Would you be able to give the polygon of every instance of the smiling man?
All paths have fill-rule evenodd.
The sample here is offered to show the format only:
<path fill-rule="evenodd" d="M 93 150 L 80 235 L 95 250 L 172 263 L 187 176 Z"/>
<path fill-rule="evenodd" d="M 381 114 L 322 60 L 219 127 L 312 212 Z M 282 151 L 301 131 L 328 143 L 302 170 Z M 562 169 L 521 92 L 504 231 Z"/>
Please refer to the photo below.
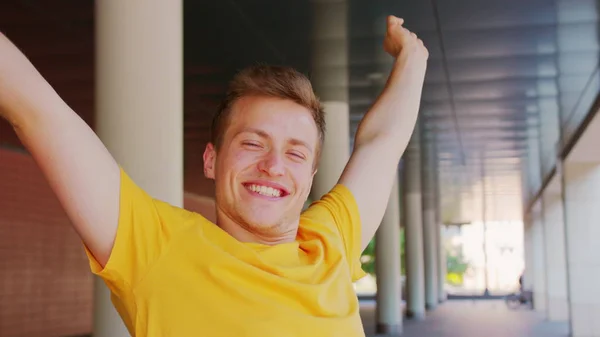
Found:
<path fill-rule="evenodd" d="M 288 68 L 263 66 L 249 68 L 238 74 L 231 83 L 231 89 L 213 121 L 212 140 L 204 153 L 205 175 L 216 181 L 216 200 L 218 225 L 240 241 L 274 244 L 294 241 L 299 227 L 299 215 L 310 191 L 324 134 L 323 111 L 312 90 L 310 82 L 300 73 Z"/>
<path fill-rule="evenodd" d="M 427 50 L 415 35 L 404 28 L 402 19 L 389 17 L 384 47 L 395 62 L 384 91 L 363 119 L 357 131 L 353 153 L 338 183 L 329 192 L 302 213 L 318 164 L 325 133 L 324 112 L 307 78 L 290 68 L 264 66 L 248 68 L 234 78 L 213 123 L 212 138 L 204 153 L 204 174 L 216 182 L 217 223 L 213 224 L 200 215 L 173 206 L 153 198 L 137 186 L 120 167 L 89 127 L 65 104 L 21 53 L 4 36 L 0 36 L 0 114 L 9 121 L 44 173 L 84 243 L 93 272 L 103 278 L 112 292 L 113 302 L 131 334 L 137 336 L 364 336 L 352 282 L 363 276 L 359 260 L 360 254 L 374 234 L 383 216 L 398 163 L 415 127 L 428 56 Z"/>

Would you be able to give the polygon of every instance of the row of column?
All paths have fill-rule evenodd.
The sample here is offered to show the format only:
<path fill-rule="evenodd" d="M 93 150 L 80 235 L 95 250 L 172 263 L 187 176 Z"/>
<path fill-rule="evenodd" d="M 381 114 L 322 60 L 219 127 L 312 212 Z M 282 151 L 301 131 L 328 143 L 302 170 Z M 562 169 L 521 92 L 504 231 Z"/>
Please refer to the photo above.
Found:
<path fill-rule="evenodd" d="M 446 271 L 445 255 L 441 240 L 441 219 L 439 205 L 439 191 L 433 141 L 425 141 L 417 125 L 403 157 L 402 179 L 403 193 L 403 222 L 405 233 L 406 287 L 406 315 L 411 318 L 424 319 L 428 310 L 435 309 L 440 302 L 444 301 L 446 296 L 444 288 Z"/>
<path fill-rule="evenodd" d="M 425 318 L 427 310 L 431 310 L 447 298 L 444 288 L 446 271 L 445 254 L 441 244 L 441 231 L 436 169 L 434 162 L 433 143 L 420 141 L 421 133 L 417 126 L 404 154 L 401 178 L 396 177 L 382 222 L 376 234 L 375 241 L 377 291 L 376 296 L 376 332 L 380 334 L 401 335 L 404 315 L 409 318 L 421 320 Z M 404 225 L 406 276 L 406 306 L 403 308 L 402 295 L 401 268 L 402 262 L 400 240 L 401 224 Z"/>
<path fill-rule="evenodd" d="M 403 166 L 401 180 L 397 177 L 394 181 L 393 187 L 383 219 L 375 237 L 377 294 L 376 323 L 377 334 L 400 334 L 402 330 L 403 308 L 407 317 L 417 319 L 425 319 L 426 311 L 433 309 L 447 297 L 444 288 L 446 271 L 445 254 L 441 244 L 441 230 L 436 171 L 433 161 L 433 143 L 421 144 L 418 126 L 403 157 Z M 325 102 L 328 108 L 326 122 L 334 127 L 328 127 L 327 139 L 332 140 L 325 143 L 322 154 L 329 160 L 321 162 L 319 171 L 315 177 L 315 186 L 312 191 L 312 198 L 318 198 L 329 190 L 337 181 L 348 158 L 349 141 L 347 136 L 348 108 L 343 108 L 343 102 Z M 404 226 L 405 234 L 406 289 L 406 308 L 402 306 L 401 256 L 400 235 L 402 222 Z M 401 221 L 401 205 L 404 213 Z"/>
<path fill-rule="evenodd" d="M 393 335 L 402 333 L 403 310 L 410 317 L 423 320 L 427 309 L 434 309 L 445 297 L 444 285 L 446 272 L 445 253 L 441 247 L 441 233 L 437 179 L 432 141 L 421 147 L 421 136 L 417 126 L 404 157 L 404 166 L 401 179 L 396 177 L 383 219 L 375 238 L 377 287 L 376 302 L 376 333 Z M 348 97 L 349 88 L 348 59 L 348 3 L 342 0 L 334 1 L 313 0 L 312 68 L 312 80 L 317 94 L 321 97 L 326 113 L 327 133 L 318 172 L 315 177 L 311 197 L 317 199 L 329 190 L 337 181 L 348 159 L 351 148 L 349 132 L 350 128 Z M 401 222 L 405 227 L 406 285 L 407 300 L 405 309 L 402 301 L 401 252 L 400 242 Z M 381 50 L 377 54 L 377 62 L 386 62 Z M 383 28 L 377 25 L 378 32 Z M 401 205 L 404 211 L 401 218 Z"/>
<path fill-rule="evenodd" d="M 547 320 L 557 322 L 569 322 L 571 337 L 593 337 L 600 336 L 600 325 L 597 318 L 600 313 L 600 253 L 597 247 L 600 234 L 600 214 L 598 204 L 600 197 L 600 162 L 577 162 L 567 160 L 563 167 L 559 166 L 557 173 L 548 184 L 539 200 L 526 217 L 524 237 L 525 245 L 525 259 L 524 288 L 533 292 L 534 309 L 544 315 Z"/>

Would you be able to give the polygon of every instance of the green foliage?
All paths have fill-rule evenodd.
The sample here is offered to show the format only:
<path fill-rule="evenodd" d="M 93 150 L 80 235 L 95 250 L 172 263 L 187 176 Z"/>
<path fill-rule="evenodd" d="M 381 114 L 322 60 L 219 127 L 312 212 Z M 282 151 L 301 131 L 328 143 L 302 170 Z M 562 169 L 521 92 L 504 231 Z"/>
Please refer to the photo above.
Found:
<path fill-rule="evenodd" d="M 463 276 L 469 267 L 470 265 L 468 261 L 466 261 L 460 249 L 450 249 L 446 248 L 447 264 L 447 273 L 446 278 L 449 283 L 455 285 L 461 285 L 463 281 Z M 374 237 L 368 245 L 362 254 L 361 259 L 363 271 L 375 277 L 375 249 L 376 241 Z M 401 230 L 400 237 L 400 244 L 402 267 L 402 275 L 405 275 L 405 243 L 404 230 Z"/>
<path fill-rule="evenodd" d="M 367 248 L 363 252 L 361 257 L 362 267 L 365 272 L 375 277 L 375 248 L 376 242 L 375 237 L 369 242 Z M 402 261 L 401 265 L 402 269 L 401 271 L 403 276 L 405 274 L 404 261 L 405 252 L 404 247 L 404 232 L 405 231 L 401 230 L 399 239 L 400 241 L 401 261 Z"/>
<path fill-rule="evenodd" d="M 461 250 L 455 251 L 447 251 L 447 273 L 446 278 L 449 283 L 455 285 L 461 285 L 463 281 L 463 276 L 466 271 L 469 267 L 469 263 L 465 260 Z"/>
<path fill-rule="evenodd" d="M 450 273 L 464 274 L 468 268 L 469 267 L 469 263 L 465 260 L 463 255 L 461 251 L 457 253 L 453 254 L 448 254 L 447 259 L 447 271 Z"/>
<path fill-rule="evenodd" d="M 363 252 L 361 256 L 362 268 L 365 272 L 373 276 L 375 275 L 375 238 L 373 238 L 369 243 L 365 250 Z"/>

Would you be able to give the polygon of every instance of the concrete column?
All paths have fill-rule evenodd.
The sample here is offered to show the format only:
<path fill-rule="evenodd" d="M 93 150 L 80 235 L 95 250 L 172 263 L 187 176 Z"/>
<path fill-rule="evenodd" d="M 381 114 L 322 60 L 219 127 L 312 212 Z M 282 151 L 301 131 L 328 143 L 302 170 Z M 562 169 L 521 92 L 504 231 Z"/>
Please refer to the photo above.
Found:
<path fill-rule="evenodd" d="M 440 175 L 437 156 L 437 138 L 434 133 L 434 143 L 433 147 L 434 153 L 432 165 L 433 163 L 434 192 L 435 210 L 436 236 L 436 246 L 438 250 L 438 261 L 437 259 L 438 266 L 437 270 L 438 280 L 437 284 L 438 288 L 437 292 L 438 296 L 438 302 L 440 303 L 444 302 L 447 298 L 445 287 L 447 268 L 447 260 L 444 239 L 444 231 L 441 204 L 441 196 Z"/>
<path fill-rule="evenodd" d="M 439 234 L 439 229 L 436 220 L 436 209 L 434 181 L 433 152 L 433 143 L 424 141 L 421 147 L 422 164 L 421 173 L 422 195 L 423 225 L 424 263 L 425 290 L 426 310 L 435 309 L 439 301 L 438 294 L 438 284 Z"/>
<path fill-rule="evenodd" d="M 377 281 L 376 308 L 376 333 L 381 334 L 399 335 L 402 331 L 401 279 L 400 223 L 400 213 L 399 184 L 398 177 L 396 177 L 384 216 L 381 224 L 376 234 L 376 240 L 375 244 L 376 254 L 375 260 Z"/>
<path fill-rule="evenodd" d="M 178 206 L 182 206 L 183 192 L 183 133 L 182 18 L 182 4 L 181 0 L 143 2 L 137 1 L 105 0 L 96 2 L 96 119 L 97 133 L 112 154 L 134 180 L 152 196 Z M 98 337 L 130 336 L 112 306 L 107 288 L 101 280 L 96 277 L 95 290 L 93 336 Z"/>
<path fill-rule="evenodd" d="M 349 158 L 350 146 L 348 103 L 329 101 L 324 104 L 326 115 L 325 119 L 327 127 L 325 139 L 317 172 L 315 175 L 311 192 L 311 199 L 316 200 L 331 190 L 338 180 Z"/>
<path fill-rule="evenodd" d="M 437 239 L 439 251 L 438 268 L 438 302 L 441 303 L 447 300 L 447 294 L 445 288 L 446 277 L 447 271 L 447 259 L 445 247 L 444 236 L 444 228 L 441 222 L 438 217 L 437 223 L 439 224 L 437 230 Z"/>
<path fill-rule="evenodd" d="M 327 131 L 317 174 L 315 176 L 311 193 L 311 197 L 314 201 L 327 193 L 337 182 L 349 158 L 350 148 L 350 127 L 348 97 L 348 63 L 347 20 L 348 12 L 346 0 L 335 1 L 327 0 L 312 0 L 313 17 L 311 81 L 324 106 Z"/>
<path fill-rule="evenodd" d="M 533 233 L 532 229 L 533 225 L 533 220 L 530 214 L 526 218 L 524 222 L 524 253 L 525 267 L 523 273 L 523 289 L 525 290 L 532 291 L 534 283 L 533 262 Z"/>
<path fill-rule="evenodd" d="M 600 162 L 584 162 L 570 163 L 566 162 L 564 167 L 565 193 L 566 232 L 567 262 L 569 292 L 571 304 L 571 335 L 575 337 L 595 337 L 600 336 L 600 285 L 600 250 L 598 250 L 598 239 L 600 235 L 600 216 L 598 199 L 600 201 Z M 589 151 L 595 151 L 594 146 L 590 144 Z"/>
<path fill-rule="evenodd" d="M 544 238 L 544 225 L 542 217 L 542 211 L 541 202 L 537 202 L 532 211 L 531 244 L 532 252 L 533 289 L 534 310 L 546 315 L 547 302 L 546 281 L 547 280 L 546 273 Z"/>
<path fill-rule="evenodd" d="M 547 186 L 542 195 L 543 200 L 546 255 L 547 297 L 547 306 L 548 320 L 553 321 L 569 321 L 569 313 L 567 287 L 567 277 L 565 244 L 564 221 L 561 179 L 555 176 Z"/>
<path fill-rule="evenodd" d="M 402 176 L 403 196 L 403 212 L 405 231 L 406 284 L 407 290 L 407 308 L 406 312 L 408 317 L 418 319 L 425 319 L 424 262 L 423 239 L 423 228 L 421 200 L 420 145 L 420 137 L 419 128 L 417 127 L 414 132 L 403 157 L 403 172 Z"/>

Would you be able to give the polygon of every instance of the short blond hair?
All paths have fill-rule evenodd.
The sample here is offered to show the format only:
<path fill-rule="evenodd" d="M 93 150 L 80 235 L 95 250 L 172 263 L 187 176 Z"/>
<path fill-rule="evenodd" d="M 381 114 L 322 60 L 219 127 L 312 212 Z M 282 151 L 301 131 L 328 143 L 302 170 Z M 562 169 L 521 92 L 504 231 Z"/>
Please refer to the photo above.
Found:
<path fill-rule="evenodd" d="M 243 96 L 260 95 L 292 100 L 310 111 L 317 127 L 319 136 L 319 142 L 317 150 L 318 155 L 324 141 L 326 128 L 323 108 L 320 101 L 314 92 L 310 80 L 304 75 L 293 68 L 281 66 L 255 65 L 244 69 L 235 75 L 229 85 L 225 98 L 221 103 L 213 119 L 211 127 L 211 142 L 218 151 L 227 127 L 233 104 Z"/>

